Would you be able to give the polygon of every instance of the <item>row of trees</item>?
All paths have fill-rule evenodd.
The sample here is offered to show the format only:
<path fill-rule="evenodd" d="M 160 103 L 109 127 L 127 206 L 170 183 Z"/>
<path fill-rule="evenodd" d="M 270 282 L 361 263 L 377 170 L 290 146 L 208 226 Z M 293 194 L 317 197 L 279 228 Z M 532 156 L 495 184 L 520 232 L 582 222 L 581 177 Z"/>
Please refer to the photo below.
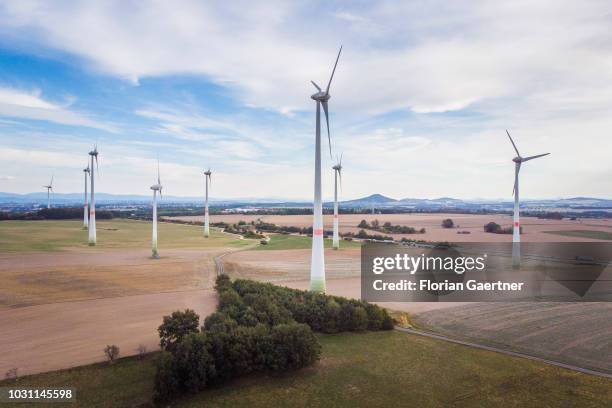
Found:
<path fill-rule="evenodd" d="M 356 226 L 359 228 L 368 229 L 385 232 L 385 233 L 406 234 L 411 234 L 424 233 L 426 232 L 425 228 L 417 229 L 413 227 L 400 225 L 394 225 L 389 222 L 385 222 L 382 226 L 377 218 L 370 223 L 369 223 L 364 219 Z"/>
<path fill-rule="evenodd" d="M 197 392 L 210 385 L 217 384 L 248 373 L 267 371 L 277 372 L 301 368 L 312 364 L 320 358 L 321 347 L 313 332 L 332 333 L 351 330 L 380 330 L 393 328 L 393 321 L 385 310 L 365 302 L 279 287 L 269 284 L 243 280 L 231 281 L 225 274 L 217 277 L 216 288 L 219 295 L 218 311 L 205 318 L 203 326 L 199 328 L 199 316 L 191 310 L 179 311 L 165 317 L 159 331 L 162 352 L 158 359 L 155 380 L 155 399 L 160 402 L 185 392 Z"/>
<path fill-rule="evenodd" d="M 484 232 L 490 233 L 503 234 L 513 234 L 513 231 L 514 227 L 513 226 L 507 227 L 503 227 L 498 224 L 494 222 L 488 222 L 484 227 Z M 523 232 L 522 225 L 520 228 L 520 234 L 524 233 Z"/>
<path fill-rule="evenodd" d="M 83 208 L 81 207 L 73 208 L 75 207 L 59 207 L 57 208 L 46 208 L 31 212 L 14 212 L 16 213 L 0 211 L 0 220 L 53 220 L 76 219 L 83 219 Z M 114 216 L 113 212 L 101 210 L 96 212 L 96 219 L 112 219 Z"/>

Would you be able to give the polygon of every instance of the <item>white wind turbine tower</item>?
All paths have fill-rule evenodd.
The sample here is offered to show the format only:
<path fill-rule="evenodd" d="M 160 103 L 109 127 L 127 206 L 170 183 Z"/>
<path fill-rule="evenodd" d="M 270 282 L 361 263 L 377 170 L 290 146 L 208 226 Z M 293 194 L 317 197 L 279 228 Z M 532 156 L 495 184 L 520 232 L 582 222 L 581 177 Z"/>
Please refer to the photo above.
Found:
<path fill-rule="evenodd" d="M 48 197 L 47 204 L 47 208 L 50 209 L 51 207 L 51 201 L 50 194 L 53 190 L 53 186 L 52 185 L 54 176 L 52 175 L 49 185 L 42 186 L 42 187 L 47 189 L 47 199 Z"/>
<path fill-rule="evenodd" d="M 88 198 L 87 194 L 88 190 L 88 181 L 87 179 L 90 172 L 89 163 L 88 163 L 87 167 L 83 169 L 84 175 L 84 208 L 83 217 L 84 215 L 83 222 L 83 229 L 87 229 L 88 227 Z"/>
<path fill-rule="evenodd" d="M 95 145 L 93 150 L 88 153 L 91 157 L 90 170 L 90 176 L 91 196 L 89 212 L 89 235 L 88 237 L 89 245 L 92 246 L 96 245 L 97 238 L 96 231 L 95 203 L 95 196 L 94 181 L 95 177 L 94 166 L 94 158 L 96 165 L 96 169 L 98 169 L 98 156 L 97 145 Z"/>
<path fill-rule="evenodd" d="M 208 198 L 209 192 L 209 181 L 211 184 L 211 172 L 210 167 L 207 171 L 203 172 L 205 179 L 205 203 L 204 226 L 204 235 L 207 239 L 210 233 L 209 226 L 209 211 L 208 202 L 209 196 Z"/>
<path fill-rule="evenodd" d="M 324 92 L 314 81 L 310 81 L 318 91 L 310 97 L 316 101 L 316 132 L 315 155 L 315 180 L 314 191 L 313 224 L 312 251 L 311 260 L 311 272 L 310 291 L 325 292 L 325 275 L 324 252 L 323 229 L 321 186 L 321 105 L 324 111 L 327 125 L 329 148 L 331 157 L 331 140 L 329 128 L 328 105 L 328 101 L 330 98 L 329 90 L 342 49 L 341 46 L 338 55 L 327 86 Z"/>
<path fill-rule="evenodd" d="M 507 129 L 506 132 L 517 154 L 517 156 L 511 160 L 515 163 L 515 179 L 513 192 L 514 198 L 513 229 L 512 261 L 513 268 L 520 268 L 520 234 L 519 203 L 519 174 L 522 163 L 534 159 L 548 155 L 551 153 L 546 153 L 523 158 L 520 154 Z"/>
<path fill-rule="evenodd" d="M 158 171 L 157 184 L 150 186 L 151 190 L 153 190 L 152 219 L 152 257 L 156 259 L 159 258 L 157 246 L 157 193 L 158 191 L 161 199 L 162 195 L 162 187 L 160 179 L 159 160 L 158 162 Z"/>
<path fill-rule="evenodd" d="M 340 180 L 341 185 L 342 153 L 337 163 L 337 164 L 332 167 L 334 171 L 334 203 L 333 226 L 333 249 L 339 249 L 339 225 L 338 202 L 338 181 Z"/>

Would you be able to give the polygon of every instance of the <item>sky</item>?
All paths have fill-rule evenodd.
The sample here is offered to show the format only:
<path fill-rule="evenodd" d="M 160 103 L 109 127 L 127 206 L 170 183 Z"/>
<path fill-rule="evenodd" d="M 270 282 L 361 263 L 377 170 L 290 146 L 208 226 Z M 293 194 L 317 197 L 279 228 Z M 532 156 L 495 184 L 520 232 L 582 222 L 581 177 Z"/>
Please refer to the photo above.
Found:
<path fill-rule="evenodd" d="M 265 198 L 313 199 L 315 106 L 311 81 L 326 85 L 340 44 L 344 47 L 330 91 L 331 158 L 326 137 L 323 141 L 323 197 L 332 198 L 334 157 L 343 153 L 342 199 L 349 199 L 379 193 L 396 198 L 512 198 L 514 152 L 504 130 L 509 129 L 523 157 L 550 151 L 551 155 L 525 164 L 521 170 L 521 194 L 528 198 L 549 198 L 583 196 L 612 198 L 612 4 L 608 1 L 403 1 L 261 1 L 204 2 L 198 1 L 0 1 L 0 191 L 18 193 L 42 191 L 53 174 L 55 193 L 82 192 L 87 153 L 96 142 L 100 155 L 97 191 L 119 194 L 149 194 L 159 160 L 165 195 L 203 196 L 203 169 L 212 168 L 211 198 L 261 197 Z"/>

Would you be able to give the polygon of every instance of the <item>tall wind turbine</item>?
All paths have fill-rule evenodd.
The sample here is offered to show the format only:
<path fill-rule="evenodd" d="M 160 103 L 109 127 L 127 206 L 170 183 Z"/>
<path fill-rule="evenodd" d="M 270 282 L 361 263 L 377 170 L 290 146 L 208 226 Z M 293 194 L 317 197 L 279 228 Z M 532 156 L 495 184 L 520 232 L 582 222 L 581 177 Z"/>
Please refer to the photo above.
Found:
<path fill-rule="evenodd" d="M 325 292 L 325 275 L 324 252 L 323 229 L 321 186 L 321 105 L 324 110 L 327 128 L 329 147 L 331 157 L 331 140 L 329 127 L 328 106 L 328 102 L 330 98 L 329 90 L 337 65 L 342 50 L 341 46 L 327 86 L 324 92 L 314 81 L 310 81 L 318 91 L 310 97 L 316 101 L 316 132 L 315 155 L 315 176 L 314 195 L 313 218 L 313 230 L 311 264 L 311 272 L 310 291 Z"/>
<path fill-rule="evenodd" d="M 88 227 L 88 209 L 89 211 L 88 204 L 88 198 L 87 194 L 88 190 L 88 181 L 87 179 L 90 172 L 89 163 L 88 163 L 87 167 L 83 169 L 84 175 L 84 200 L 83 225 L 83 229 L 87 229 Z"/>
<path fill-rule="evenodd" d="M 337 250 L 339 247 L 339 233 L 338 196 L 338 180 L 340 180 L 340 185 L 341 183 L 342 158 L 342 154 L 336 165 L 332 167 L 334 171 L 334 183 L 334 204 L 333 227 L 333 248 Z"/>
<path fill-rule="evenodd" d="M 158 191 L 161 199 L 162 195 L 162 187 L 160 179 L 159 160 L 158 162 L 158 171 L 157 184 L 153 185 L 150 187 L 153 191 L 152 228 L 152 258 L 159 258 L 157 247 L 157 193 Z"/>
<path fill-rule="evenodd" d="M 517 155 L 517 156 L 511 160 L 515 163 L 515 179 L 513 191 L 514 199 L 513 230 L 512 262 L 513 268 L 520 268 L 520 230 L 519 207 L 519 174 L 522 163 L 534 159 L 548 155 L 551 153 L 547 153 L 526 157 L 522 157 L 508 131 L 509 130 L 505 130 Z"/>
<path fill-rule="evenodd" d="M 88 153 L 91 157 L 90 170 L 90 176 L 91 196 L 89 212 L 89 238 L 88 236 L 89 245 L 92 246 L 96 245 L 97 236 L 96 233 L 95 201 L 95 196 L 94 181 L 95 177 L 94 166 L 94 159 L 96 164 L 96 169 L 98 169 L 98 156 L 97 145 L 95 145 L 93 150 Z"/>
<path fill-rule="evenodd" d="M 53 189 L 52 185 L 54 176 L 52 175 L 49 185 L 42 186 L 42 187 L 47 189 L 47 196 L 48 200 L 47 207 L 49 210 L 51 207 L 50 194 L 53 190 Z"/>
<path fill-rule="evenodd" d="M 205 203 L 204 226 L 204 235 L 207 239 L 208 238 L 210 233 L 209 228 L 209 209 L 208 204 L 209 186 L 209 182 L 211 182 L 211 173 L 212 175 L 210 168 L 208 170 L 203 173 L 205 177 Z"/>

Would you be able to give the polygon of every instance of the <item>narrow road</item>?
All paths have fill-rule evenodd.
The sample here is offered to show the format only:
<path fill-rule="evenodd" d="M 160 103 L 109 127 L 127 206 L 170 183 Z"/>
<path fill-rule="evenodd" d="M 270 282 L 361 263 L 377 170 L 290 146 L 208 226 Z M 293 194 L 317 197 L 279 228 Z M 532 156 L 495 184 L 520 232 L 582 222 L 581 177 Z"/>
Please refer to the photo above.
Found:
<path fill-rule="evenodd" d="M 425 337 L 462 345 L 469 347 L 495 352 L 515 357 L 525 358 L 529 360 L 536 361 L 555 366 L 583 373 L 612 379 L 612 374 L 584 368 L 568 364 L 542 358 L 526 354 L 503 349 L 455 339 L 440 335 L 408 328 L 404 328 L 396 326 L 395 329 L 402 332 Z"/>

